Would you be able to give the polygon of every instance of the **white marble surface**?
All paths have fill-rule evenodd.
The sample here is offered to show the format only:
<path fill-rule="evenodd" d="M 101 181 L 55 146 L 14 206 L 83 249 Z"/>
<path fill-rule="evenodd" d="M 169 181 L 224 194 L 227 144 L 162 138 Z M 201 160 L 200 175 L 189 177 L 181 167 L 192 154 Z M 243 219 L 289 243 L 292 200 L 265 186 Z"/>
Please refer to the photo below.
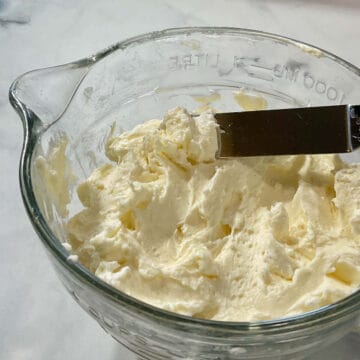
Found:
<path fill-rule="evenodd" d="M 103 1 L 93 0 L 0 0 L 0 220 L 0 273 L 1 277 L 0 306 L 0 359 L 14 360 L 31 359 L 45 360 L 62 359 L 76 359 L 131 360 L 135 357 L 107 336 L 95 322 L 83 312 L 64 290 L 55 276 L 43 249 L 27 218 L 20 198 L 17 169 L 22 140 L 22 129 L 20 121 L 8 103 L 7 92 L 12 80 L 27 70 L 68 62 L 87 55 L 112 43 L 136 34 L 169 27 L 214 25 L 251 28 L 277 33 L 315 44 L 332 52 L 359 66 L 360 62 L 360 25 L 360 2 L 356 0 L 321 0 L 305 1 L 269 0 L 225 1 L 184 0 L 180 1 L 142 0 Z M 360 335 L 352 334 L 315 359 L 352 360 L 360 359 Z"/>

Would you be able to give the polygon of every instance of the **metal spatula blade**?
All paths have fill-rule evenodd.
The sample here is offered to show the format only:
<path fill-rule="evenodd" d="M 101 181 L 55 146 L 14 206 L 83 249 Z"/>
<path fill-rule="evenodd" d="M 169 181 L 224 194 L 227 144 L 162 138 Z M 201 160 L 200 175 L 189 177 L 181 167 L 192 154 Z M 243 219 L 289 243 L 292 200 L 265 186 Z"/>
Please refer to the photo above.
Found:
<path fill-rule="evenodd" d="M 226 113 L 217 113 L 215 117 L 219 127 L 219 148 L 218 157 L 258 156 L 269 155 L 316 154 L 351 152 L 360 146 L 360 105 L 340 105 L 334 106 L 300 108 Z"/>

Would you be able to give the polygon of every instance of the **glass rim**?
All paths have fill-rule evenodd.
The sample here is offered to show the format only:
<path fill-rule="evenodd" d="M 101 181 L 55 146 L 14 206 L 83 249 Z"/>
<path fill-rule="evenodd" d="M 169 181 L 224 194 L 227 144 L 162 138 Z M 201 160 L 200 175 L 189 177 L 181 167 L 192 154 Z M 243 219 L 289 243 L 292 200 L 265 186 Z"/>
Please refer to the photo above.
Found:
<path fill-rule="evenodd" d="M 9 90 L 9 100 L 22 119 L 24 128 L 24 139 L 20 162 L 19 175 L 21 192 L 26 211 L 35 230 L 45 246 L 55 258 L 59 262 L 74 275 L 89 286 L 95 289 L 116 303 L 146 315 L 179 325 L 200 327 L 217 331 L 226 330 L 259 332 L 264 333 L 282 329 L 286 331 L 293 327 L 298 329 L 306 326 L 310 323 L 334 320 L 360 310 L 360 288 L 347 297 L 335 303 L 307 312 L 293 316 L 253 322 L 236 322 L 201 319 L 175 313 L 154 306 L 132 297 L 106 283 L 97 277 L 78 262 L 68 261 L 69 254 L 65 249 L 60 241 L 50 229 L 41 213 L 32 187 L 31 172 L 31 161 L 38 134 L 32 133 L 29 124 L 38 117 L 17 98 L 16 93 L 17 84 L 25 74 L 23 74 L 14 81 Z M 94 64 L 117 50 L 124 50 L 129 46 L 180 35 L 194 34 L 213 35 L 244 35 L 253 38 L 268 39 L 302 48 L 306 47 L 306 51 L 314 51 L 344 67 L 351 72 L 360 77 L 360 69 L 350 63 L 327 51 L 312 45 L 286 37 L 256 30 L 228 27 L 183 27 L 181 28 L 172 28 L 143 34 L 121 41 L 102 50 L 91 56 L 66 64 L 70 66 L 81 66 Z M 46 69 L 58 68 L 58 66 Z"/>

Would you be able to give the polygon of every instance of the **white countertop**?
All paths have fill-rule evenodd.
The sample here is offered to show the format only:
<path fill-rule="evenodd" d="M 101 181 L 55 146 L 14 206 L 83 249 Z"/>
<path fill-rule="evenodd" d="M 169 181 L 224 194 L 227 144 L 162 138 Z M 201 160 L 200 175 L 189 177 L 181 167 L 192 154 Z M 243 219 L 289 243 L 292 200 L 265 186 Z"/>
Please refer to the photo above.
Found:
<path fill-rule="evenodd" d="M 271 32 L 302 40 L 328 50 L 359 66 L 360 62 L 360 25 L 360 0 L 299 0 L 295 1 L 277 0 L 232 0 L 224 1 L 184 0 L 180 1 L 142 0 L 103 1 L 91 0 L 0 0 L 0 203 L 0 270 L 1 280 L 0 303 L 0 359 L 13 360 L 94 359 L 111 360 L 134 360 L 134 356 L 108 336 L 73 300 L 66 292 L 56 277 L 41 245 L 27 218 L 21 199 L 18 182 L 18 164 L 22 141 L 22 127 L 19 119 L 9 104 L 7 92 L 13 79 L 28 70 L 59 64 L 81 58 L 115 42 L 137 34 L 169 27 L 194 26 L 229 26 L 249 28 Z M 353 333 L 314 359 L 341 360 L 360 359 L 360 335 Z"/>

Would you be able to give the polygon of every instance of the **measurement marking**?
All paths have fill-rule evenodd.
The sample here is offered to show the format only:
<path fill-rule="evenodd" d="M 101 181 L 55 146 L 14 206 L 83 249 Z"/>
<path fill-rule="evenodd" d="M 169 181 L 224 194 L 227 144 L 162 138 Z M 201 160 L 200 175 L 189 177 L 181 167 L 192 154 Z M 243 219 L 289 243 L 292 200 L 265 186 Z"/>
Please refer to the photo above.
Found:
<path fill-rule="evenodd" d="M 273 71 L 273 67 L 270 67 L 262 65 L 257 65 L 251 64 L 250 66 L 257 68 L 260 68 L 261 69 Z"/>
<path fill-rule="evenodd" d="M 263 74 L 257 73 L 256 74 L 252 72 L 247 72 L 249 76 L 263 80 L 267 81 L 271 81 L 270 82 L 274 80 L 272 76 L 267 74 Z"/>
<path fill-rule="evenodd" d="M 248 75 L 248 76 L 260 79 L 266 81 L 273 81 L 273 76 L 270 74 L 261 72 L 264 70 L 267 71 L 273 69 L 269 68 L 264 65 L 255 64 L 253 63 L 249 63 L 249 60 L 236 56 L 234 56 L 233 61 L 233 67 L 236 69 L 245 71 Z M 252 59 L 250 59 L 250 61 L 255 61 Z"/>

